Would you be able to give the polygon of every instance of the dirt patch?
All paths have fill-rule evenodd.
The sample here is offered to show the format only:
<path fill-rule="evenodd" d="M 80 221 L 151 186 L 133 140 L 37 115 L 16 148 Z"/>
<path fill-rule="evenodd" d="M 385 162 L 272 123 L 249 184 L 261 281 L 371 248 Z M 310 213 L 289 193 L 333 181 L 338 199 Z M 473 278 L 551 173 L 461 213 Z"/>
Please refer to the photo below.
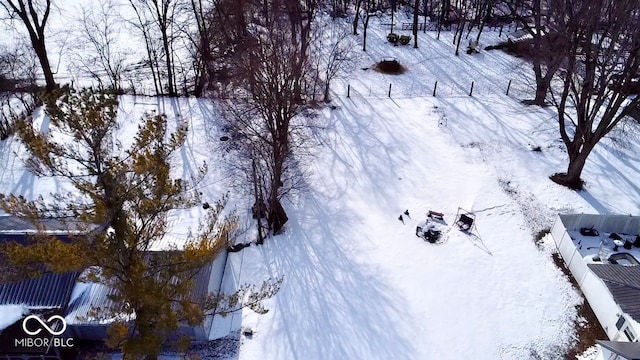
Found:
<path fill-rule="evenodd" d="M 395 59 L 385 59 L 376 64 L 375 70 L 382 73 L 386 74 L 397 75 L 404 73 L 407 69 L 402 65 Z"/>
<path fill-rule="evenodd" d="M 575 325 L 577 332 L 578 341 L 569 351 L 565 356 L 565 359 L 575 359 L 577 355 L 581 354 L 586 350 L 594 345 L 596 340 L 604 340 L 608 339 L 606 334 L 597 319 L 591 307 L 585 299 L 583 303 L 577 307 L 578 313 L 578 320 Z M 579 289 L 578 283 L 567 268 L 559 254 L 555 253 L 552 256 L 555 264 L 569 279 L 575 288 Z"/>

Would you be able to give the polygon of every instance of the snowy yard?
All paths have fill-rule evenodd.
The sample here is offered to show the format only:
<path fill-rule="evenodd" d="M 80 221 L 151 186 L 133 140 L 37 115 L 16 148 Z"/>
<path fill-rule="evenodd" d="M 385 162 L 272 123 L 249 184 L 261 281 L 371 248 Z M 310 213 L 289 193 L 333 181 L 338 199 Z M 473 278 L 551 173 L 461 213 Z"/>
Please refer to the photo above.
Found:
<path fill-rule="evenodd" d="M 420 48 L 393 46 L 385 41 L 387 31 L 375 17 L 369 28 L 368 49 L 351 75 L 333 82 L 333 108 L 316 109 L 314 122 L 325 128 L 314 131 L 315 148 L 306 190 L 292 195 L 285 204 L 290 219 L 284 234 L 267 240 L 264 246 L 248 248 L 229 257 L 227 286 L 285 275 L 280 293 L 266 303 L 270 311 L 264 317 L 247 310 L 219 323 L 228 330 L 251 327 L 256 334 L 244 339 L 233 359 L 560 359 L 575 340 L 576 307 L 584 300 L 550 259 L 551 243 L 538 249 L 532 234 L 549 227 L 557 212 L 637 214 L 640 207 L 640 161 L 636 125 L 624 138 L 616 132 L 597 147 L 585 167 L 586 191 L 575 193 L 550 182 L 548 175 L 565 170 L 566 156 L 557 132 L 553 108 L 526 107 L 519 102 L 527 96 L 530 68 L 525 62 L 496 50 L 453 57 L 452 33 L 443 32 L 439 41 L 433 33 L 419 34 Z M 215 109 L 207 101 L 123 97 L 122 122 L 133 124 L 145 109 L 168 113 L 170 120 L 178 114 L 190 120 L 190 135 L 178 161 L 180 176 L 185 176 L 206 159 L 210 173 L 199 188 L 210 202 L 224 193 L 231 182 L 220 171 L 220 154 L 209 154 L 218 138 Z M 0 143 L 0 193 L 15 192 L 31 197 L 65 188 L 54 179 L 36 179 L 21 167 L 19 146 L 14 140 Z M 427 210 L 443 212 L 448 225 L 442 244 L 432 245 L 415 236 L 415 226 L 424 220 Z M 461 232 L 452 225 L 459 206 L 476 214 L 475 237 Z M 400 76 L 383 75 L 372 70 L 376 62 L 391 57 L 398 59 L 408 70 Z M 182 217 L 173 233 L 178 238 L 196 226 L 202 211 L 199 207 Z M 481 39 L 481 47 L 499 41 L 497 33 L 487 32 Z M 250 203 L 242 196 L 236 198 L 240 210 L 244 212 Z M 510 79 L 514 82 L 512 95 L 503 94 Z M 438 97 L 431 96 L 434 82 L 438 81 Z M 397 217 L 408 208 L 403 224 Z M 473 80 L 475 88 L 473 96 L 467 96 Z M 390 82 L 393 90 L 390 99 L 387 93 Z M 539 145 L 540 152 L 530 150 Z"/>
<path fill-rule="evenodd" d="M 239 359 L 273 358 L 288 359 L 368 358 L 373 359 L 495 359 L 560 358 L 574 340 L 575 306 L 583 301 L 552 261 L 548 250 L 538 250 L 531 234 L 550 226 L 554 215 L 560 212 L 631 213 L 639 211 L 640 194 L 632 179 L 638 179 L 638 160 L 629 155 L 637 151 L 634 132 L 625 139 L 604 139 L 585 168 L 586 192 L 574 193 L 550 182 L 548 175 L 565 169 L 565 153 L 555 125 L 554 110 L 521 106 L 522 97 L 502 95 L 510 78 L 525 85 L 528 65 L 499 51 L 454 57 L 450 34 L 444 32 L 439 42 L 433 33 L 420 34 L 420 48 L 394 47 L 384 41 L 385 29 L 369 32 L 367 57 L 361 58 L 360 68 L 334 88 L 334 110 L 324 109 L 319 113 L 328 129 L 317 133 L 317 141 L 322 144 L 315 159 L 308 192 L 290 200 L 291 219 L 286 234 L 271 240 L 266 246 L 246 249 L 233 260 L 234 274 L 242 280 L 285 274 L 285 283 L 280 293 L 270 302 L 271 312 L 261 317 L 245 312 L 242 323 L 257 332 L 240 347 Z M 450 226 L 459 206 L 477 213 L 477 237 L 465 235 L 451 225 L 444 244 L 432 245 L 414 236 L 415 227 L 429 210 L 443 211 Z M 375 62 L 393 56 L 408 68 L 399 76 L 382 75 L 371 70 Z M 434 98 L 431 85 L 437 79 L 444 93 Z M 412 216 L 403 224 L 396 218 L 407 208 Z M 469 82 L 477 81 L 473 97 L 467 96 Z M 497 41 L 496 33 L 483 36 L 484 42 Z M 387 97 L 388 83 L 393 83 L 391 99 Z M 351 86 L 350 98 L 346 98 L 347 83 Z M 540 145 L 541 152 L 530 151 Z"/>

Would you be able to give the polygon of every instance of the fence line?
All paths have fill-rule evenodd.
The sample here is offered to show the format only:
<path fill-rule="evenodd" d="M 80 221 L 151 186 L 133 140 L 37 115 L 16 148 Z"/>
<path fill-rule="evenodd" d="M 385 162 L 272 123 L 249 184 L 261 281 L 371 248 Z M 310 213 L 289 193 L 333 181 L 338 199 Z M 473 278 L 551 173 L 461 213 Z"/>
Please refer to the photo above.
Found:
<path fill-rule="evenodd" d="M 478 82 L 470 79 L 465 83 L 449 83 L 438 80 L 430 82 L 416 82 L 408 83 L 386 82 L 381 82 L 374 85 L 359 83 L 343 82 L 340 87 L 337 82 L 333 92 L 348 97 L 356 95 L 361 97 L 380 98 L 398 98 L 435 97 L 444 97 L 477 96 L 502 95 L 517 98 L 525 98 L 533 96 L 536 88 L 533 84 L 512 80 L 506 80 L 500 84 Z"/>

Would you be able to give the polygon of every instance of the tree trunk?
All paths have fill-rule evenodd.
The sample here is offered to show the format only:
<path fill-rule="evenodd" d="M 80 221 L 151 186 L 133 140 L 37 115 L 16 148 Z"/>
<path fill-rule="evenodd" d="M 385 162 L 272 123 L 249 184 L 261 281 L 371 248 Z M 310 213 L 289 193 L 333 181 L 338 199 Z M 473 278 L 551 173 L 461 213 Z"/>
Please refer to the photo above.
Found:
<path fill-rule="evenodd" d="M 413 25 L 414 46 L 414 48 L 418 48 L 418 12 L 419 0 L 415 0 L 414 6 Z"/>
<path fill-rule="evenodd" d="M 330 97 L 329 93 L 330 91 L 330 84 L 328 79 L 325 84 L 324 93 L 324 99 L 323 97 L 324 102 L 330 102 Z"/>
<path fill-rule="evenodd" d="M 361 4 L 363 0 L 358 0 L 356 3 L 354 20 L 353 21 L 353 35 L 358 35 L 357 30 L 359 17 L 359 13 L 361 6 Z"/>
<path fill-rule="evenodd" d="M 288 219 L 286 214 L 280 202 L 279 195 L 279 189 L 282 183 L 282 177 L 284 166 L 284 158 L 280 151 L 280 147 L 276 141 L 273 148 L 274 154 L 274 168 L 273 181 L 270 187 L 268 223 L 269 228 L 274 234 L 278 234 Z"/>
<path fill-rule="evenodd" d="M 581 178 L 581 174 L 585 164 L 588 156 L 590 152 L 582 151 L 575 156 L 570 158 L 569 164 L 566 173 L 560 173 L 552 175 L 550 179 L 560 185 L 568 187 L 574 190 L 581 190 L 584 184 Z"/>
<path fill-rule="evenodd" d="M 164 26 L 162 29 L 162 34 L 163 48 L 165 53 L 168 83 L 168 97 L 174 97 L 177 95 L 175 90 L 173 68 L 171 56 L 172 56 L 172 53 L 168 38 L 167 30 Z"/>
<path fill-rule="evenodd" d="M 461 41 L 461 38 L 464 31 L 464 28 L 466 23 L 463 19 L 463 21 L 461 21 L 457 29 L 456 30 L 457 34 L 456 45 L 455 56 L 458 56 L 459 54 L 459 49 Z"/>
<path fill-rule="evenodd" d="M 550 85 L 550 81 L 543 81 L 542 79 L 536 82 L 536 88 L 535 97 L 533 101 L 533 104 L 539 106 L 544 107 L 546 103 L 545 101 L 546 99 L 546 95 L 548 91 Z"/>
<path fill-rule="evenodd" d="M 47 53 L 44 41 L 36 40 L 33 44 L 34 50 L 37 56 L 42 68 L 43 74 L 45 78 L 46 87 L 46 91 L 50 92 L 57 88 L 47 55 Z"/>
<path fill-rule="evenodd" d="M 365 20 L 363 26 L 363 51 L 366 51 L 367 31 L 368 25 L 370 15 L 369 17 L 368 9 L 367 12 Z"/>

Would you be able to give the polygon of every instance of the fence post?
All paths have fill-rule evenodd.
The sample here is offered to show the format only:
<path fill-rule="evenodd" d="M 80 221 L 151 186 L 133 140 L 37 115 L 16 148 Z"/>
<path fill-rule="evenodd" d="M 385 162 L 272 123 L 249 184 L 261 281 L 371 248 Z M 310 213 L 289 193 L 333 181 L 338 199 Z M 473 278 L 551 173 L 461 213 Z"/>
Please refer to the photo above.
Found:
<path fill-rule="evenodd" d="M 389 87 L 388 96 L 390 99 L 391 95 L 391 89 L 392 85 L 390 82 Z"/>
<path fill-rule="evenodd" d="M 351 97 L 350 96 L 350 84 L 348 84 L 347 93 L 347 98 Z"/>
<path fill-rule="evenodd" d="M 470 93 L 469 91 L 469 96 L 472 96 L 474 85 L 474 81 L 472 81 L 471 86 Z"/>
<path fill-rule="evenodd" d="M 509 94 L 510 87 L 512 82 L 512 80 L 509 80 L 508 85 L 506 92 L 507 97 Z"/>
<path fill-rule="evenodd" d="M 438 82 L 436 80 L 434 86 L 433 94 L 434 98 L 436 95 L 436 91 Z"/>

